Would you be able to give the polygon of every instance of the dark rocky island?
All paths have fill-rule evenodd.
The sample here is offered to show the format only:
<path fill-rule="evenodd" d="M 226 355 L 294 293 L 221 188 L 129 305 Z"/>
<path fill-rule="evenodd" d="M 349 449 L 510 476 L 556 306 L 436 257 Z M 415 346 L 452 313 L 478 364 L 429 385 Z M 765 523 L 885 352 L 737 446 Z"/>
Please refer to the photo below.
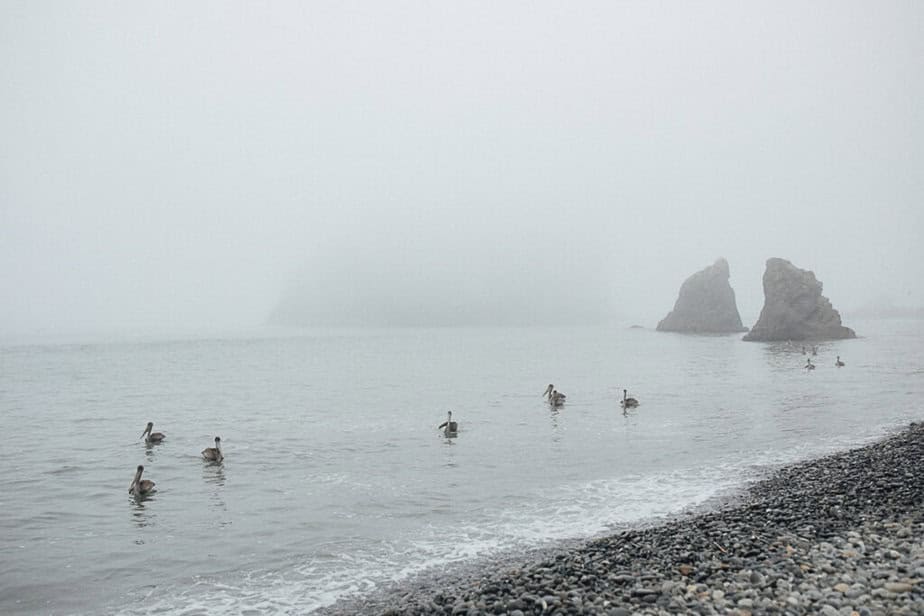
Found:
<path fill-rule="evenodd" d="M 680 516 L 661 525 L 626 531 L 547 555 L 480 563 L 469 570 L 435 573 L 364 598 L 348 599 L 320 611 L 326 615 L 365 614 L 512 614 L 597 614 L 609 616 L 687 614 L 874 616 L 924 613 L 924 479 L 921 464 L 908 464 L 924 457 L 924 424 L 912 424 L 907 430 L 872 445 L 780 469 L 722 509 L 700 515 Z"/>
<path fill-rule="evenodd" d="M 712 265 L 690 276 L 682 285 L 674 308 L 657 326 L 658 331 L 704 334 L 744 332 L 748 330 L 743 325 L 736 305 L 735 294 L 729 283 L 730 272 L 728 263 L 724 258 L 720 258 Z"/>
<path fill-rule="evenodd" d="M 822 295 L 822 284 L 811 271 L 799 269 L 787 260 L 776 258 L 769 258 L 763 278 L 765 302 L 757 322 L 743 340 L 750 341 L 820 340 L 856 338 L 854 330 L 842 325 L 840 315 L 827 298 Z"/>

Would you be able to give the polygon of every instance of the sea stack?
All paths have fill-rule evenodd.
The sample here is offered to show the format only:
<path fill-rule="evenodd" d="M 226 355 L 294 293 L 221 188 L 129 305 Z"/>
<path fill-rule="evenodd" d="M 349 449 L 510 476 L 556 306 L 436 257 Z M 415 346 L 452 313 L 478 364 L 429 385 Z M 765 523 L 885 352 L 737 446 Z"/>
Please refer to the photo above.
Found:
<path fill-rule="evenodd" d="M 734 291 L 729 283 L 730 272 L 728 263 L 724 258 L 720 258 L 712 265 L 695 273 L 684 281 L 673 309 L 657 326 L 657 331 L 662 331 L 701 334 L 719 334 L 748 331 L 743 325 L 737 308 Z"/>
<path fill-rule="evenodd" d="M 769 258 L 763 278 L 765 302 L 757 322 L 743 340 L 750 341 L 816 340 L 856 338 L 854 330 L 842 325 L 840 315 L 827 298 L 822 295 L 822 283 L 817 280 L 813 272 L 797 268 L 787 260 L 776 258 Z"/>

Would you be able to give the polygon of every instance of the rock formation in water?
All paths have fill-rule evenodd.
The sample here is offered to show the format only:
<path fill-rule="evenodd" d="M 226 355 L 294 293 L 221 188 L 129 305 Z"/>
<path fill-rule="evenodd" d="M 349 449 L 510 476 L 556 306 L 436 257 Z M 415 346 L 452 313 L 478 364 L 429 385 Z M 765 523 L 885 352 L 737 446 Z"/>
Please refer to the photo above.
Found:
<path fill-rule="evenodd" d="M 743 340 L 750 341 L 813 340 L 856 338 L 853 330 L 842 325 L 840 315 L 827 298 L 822 295 L 822 283 L 816 279 L 813 272 L 797 268 L 788 261 L 780 258 L 769 258 L 763 278 L 765 302 L 757 322 Z"/>
<path fill-rule="evenodd" d="M 748 331 L 743 325 L 737 308 L 734 291 L 729 284 L 729 267 L 725 258 L 720 258 L 712 265 L 690 276 L 682 285 L 674 308 L 657 326 L 657 331 L 664 331 L 688 333 L 731 333 Z"/>

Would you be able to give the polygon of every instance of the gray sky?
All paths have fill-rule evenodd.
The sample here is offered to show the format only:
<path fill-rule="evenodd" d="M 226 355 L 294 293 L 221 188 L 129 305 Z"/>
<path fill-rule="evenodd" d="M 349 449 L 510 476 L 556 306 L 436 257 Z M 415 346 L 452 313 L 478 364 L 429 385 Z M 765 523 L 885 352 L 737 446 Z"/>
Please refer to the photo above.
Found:
<path fill-rule="evenodd" d="M 766 258 L 779 255 L 816 272 L 834 306 L 844 311 L 884 296 L 899 304 L 924 304 L 924 123 L 924 5 L 918 2 L 742 3 L 340 3 L 47 3 L 1 1 L 0 23 L 0 332 L 51 332 L 222 327 L 262 323 L 295 279 L 341 308 L 343 289 L 363 289 L 365 306 L 402 297 L 431 306 L 489 299 L 492 305 L 577 307 L 652 326 L 671 309 L 682 279 L 721 256 L 728 258 L 743 320 L 751 326 L 762 305 L 761 277 Z"/>

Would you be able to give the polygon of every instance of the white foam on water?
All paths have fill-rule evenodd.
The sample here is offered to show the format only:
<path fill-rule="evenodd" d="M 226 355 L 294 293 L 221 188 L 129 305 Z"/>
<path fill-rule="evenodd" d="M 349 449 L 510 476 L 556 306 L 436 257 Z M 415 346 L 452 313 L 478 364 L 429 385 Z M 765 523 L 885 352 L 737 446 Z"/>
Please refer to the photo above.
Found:
<path fill-rule="evenodd" d="M 226 613 L 244 613 L 252 610 L 272 614 L 304 613 L 333 603 L 347 596 L 372 592 L 384 584 L 406 580 L 429 569 L 462 563 L 512 550 L 537 547 L 556 541 L 590 537 L 637 522 L 678 512 L 704 502 L 741 481 L 740 469 L 690 469 L 665 473 L 596 480 L 563 486 L 520 498 L 518 503 L 483 511 L 472 522 L 447 526 L 426 524 L 412 535 L 373 545 L 364 545 L 360 542 L 340 546 L 344 551 L 332 559 L 312 557 L 285 570 L 248 572 L 233 579 L 198 578 L 188 589 L 167 589 L 139 605 L 131 605 L 119 610 L 119 614 L 159 614 L 205 610 Z"/>
<path fill-rule="evenodd" d="M 293 614 L 310 612 L 352 595 L 366 595 L 387 584 L 407 580 L 419 574 L 504 553 L 597 536 L 703 505 L 715 497 L 732 492 L 780 465 L 818 457 L 881 438 L 891 428 L 879 426 L 860 435 L 835 439 L 815 438 L 784 449 L 731 453 L 710 466 L 680 468 L 665 472 L 596 479 L 553 486 L 516 495 L 478 510 L 463 522 L 444 524 L 429 521 L 405 535 L 378 542 L 358 538 L 316 546 L 317 550 L 300 561 L 275 569 L 261 569 L 193 579 L 187 586 L 161 587 L 141 601 L 117 608 L 118 614 L 227 613 Z M 346 483 L 345 477 L 333 472 L 324 479 L 333 483 Z"/>

